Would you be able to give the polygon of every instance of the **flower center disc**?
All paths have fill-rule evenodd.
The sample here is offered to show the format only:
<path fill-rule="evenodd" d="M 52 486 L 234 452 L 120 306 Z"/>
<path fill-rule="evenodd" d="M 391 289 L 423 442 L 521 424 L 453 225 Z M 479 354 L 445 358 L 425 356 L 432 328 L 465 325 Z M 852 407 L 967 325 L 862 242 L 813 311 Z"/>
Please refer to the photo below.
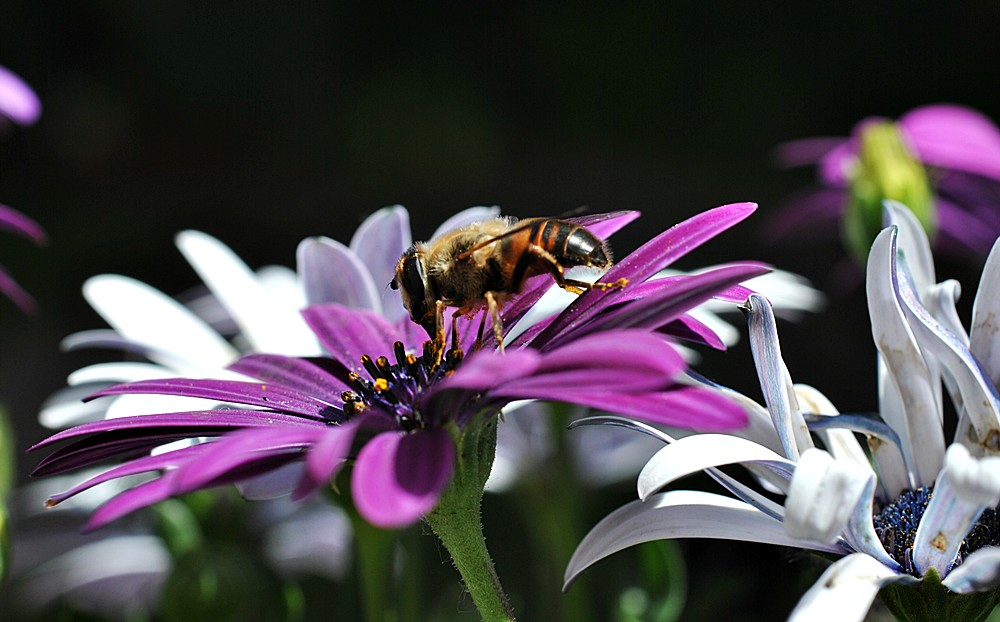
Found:
<path fill-rule="evenodd" d="M 933 495 L 933 487 L 922 487 L 918 489 L 903 491 L 896 499 L 884 507 L 873 519 L 875 530 L 884 548 L 904 569 L 907 573 L 920 578 L 913 561 L 913 549 L 917 528 L 929 501 Z M 967 555 L 984 546 L 994 546 L 1000 544 L 1000 518 L 996 508 L 988 508 L 981 515 L 963 541 L 955 561 L 956 566 L 960 565 Z"/>

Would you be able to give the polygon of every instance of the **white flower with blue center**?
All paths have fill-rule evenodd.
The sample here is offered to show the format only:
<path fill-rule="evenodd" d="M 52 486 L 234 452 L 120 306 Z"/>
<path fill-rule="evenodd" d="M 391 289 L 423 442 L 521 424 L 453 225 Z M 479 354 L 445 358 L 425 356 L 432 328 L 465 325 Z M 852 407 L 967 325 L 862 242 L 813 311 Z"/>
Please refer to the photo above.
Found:
<path fill-rule="evenodd" d="M 767 408 L 722 387 L 747 407 L 751 421 L 747 429 L 725 434 L 694 434 L 677 439 L 642 424 L 611 417 L 590 420 L 639 429 L 668 443 L 646 465 L 638 478 L 639 499 L 606 516 L 582 541 L 565 571 L 567 585 L 593 562 L 627 547 L 656 539 L 701 537 L 762 542 L 841 556 L 805 595 L 791 615 L 792 620 L 863 620 L 879 590 L 891 611 L 908 619 L 983 619 L 1000 597 L 1000 519 L 995 509 L 1000 501 L 1000 401 L 996 388 L 1000 378 L 1000 242 L 992 247 L 975 300 L 971 330 L 967 334 L 954 307 L 960 290 L 956 281 L 936 282 L 929 242 L 911 212 L 898 203 L 886 202 L 886 228 L 876 237 L 867 262 L 867 290 L 873 337 L 879 353 L 879 415 L 841 414 L 816 388 L 793 384 L 781 356 L 773 314 L 766 299 L 753 294 L 746 303 L 751 345 Z M 694 491 L 660 491 L 680 477 L 704 470 L 733 496 Z M 728 464 L 743 464 L 767 490 L 784 495 L 783 505 L 718 470 Z M 945 396 L 958 416 L 954 436 L 945 441 Z M 867 452 L 855 435 L 866 438 Z M 921 589 L 920 599 L 906 592 Z"/>

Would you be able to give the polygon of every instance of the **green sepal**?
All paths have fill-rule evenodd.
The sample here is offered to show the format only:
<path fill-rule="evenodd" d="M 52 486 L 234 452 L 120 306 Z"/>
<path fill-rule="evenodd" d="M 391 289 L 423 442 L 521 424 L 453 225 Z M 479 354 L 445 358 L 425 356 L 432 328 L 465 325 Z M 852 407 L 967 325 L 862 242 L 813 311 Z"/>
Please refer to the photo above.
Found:
<path fill-rule="evenodd" d="M 919 583 L 907 585 L 893 584 L 885 587 L 879 592 L 878 597 L 898 620 L 909 622 L 938 622 L 944 620 L 971 622 L 985 620 L 1000 602 L 1000 587 L 988 591 L 959 594 L 948 590 L 942 583 L 937 571 L 931 568 Z"/>

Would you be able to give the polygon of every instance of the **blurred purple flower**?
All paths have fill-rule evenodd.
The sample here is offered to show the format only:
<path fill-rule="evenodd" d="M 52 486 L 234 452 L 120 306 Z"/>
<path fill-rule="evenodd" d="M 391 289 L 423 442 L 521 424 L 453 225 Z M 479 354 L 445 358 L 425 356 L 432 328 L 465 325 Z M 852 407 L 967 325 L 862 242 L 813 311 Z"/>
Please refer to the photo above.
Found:
<path fill-rule="evenodd" d="M 29 125 L 34 123 L 39 117 L 41 113 L 41 104 L 39 99 L 32 89 L 20 78 L 16 74 L 0 65 L 0 123 L 5 118 L 22 125 Z"/>
<path fill-rule="evenodd" d="M 189 396 L 245 405 L 254 409 L 215 410 L 138 416 L 85 424 L 57 434 L 31 448 L 37 450 L 67 439 L 74 442 L 55 450 L 38 465 L 35 475 L 57 474 L 120 456 L 131 460 L 50 499 L 55 504 L 99 483 L 138 473 L 161 471 L 160 476 L 119 494 L 95 512 L 87 526 L 93 529 L 133 510 L 175 495 L 211 486 L 245 482 L 282 469 L 274 483 L 301 499 L 327 484 L 349 457 L 355 458 L 351 491 L 359 511 L 373 524 L 384 527 L 405 527 L 434 508 L 452 473 L 456 451 L 452 437 L 467 426 L 491 424 L 502 407 L 515 400 L 540 399 L 580 404 L 668 425 L 725 430 L 745 423 L 745 412 L 716 391 L 679 382 L 686 365 L 664 334 L 709 343 L 715 338 L 685 312 L 713 296 L 740 298 L 747 291 L 736 284 L 768 270 L 758 263 L 728 264 L 703 273 L 644 281 L 680 257 L 752 213 L 753 204 L 733 204 L 700 214 L 670 229 L 620 261 L 601 278 L 609 283 L 625 278 L 636 285 L 622 289 L 585 291 L 560 313 L 541 319 L 519 335 L 507 332 L 507 355 L 494 352 L 489 345 L 465 358 L 475 341 L 475 319 L 458 319 L 462 339 L 441 356 L 417 337 L 374 312 L 331 303 L 312 306 L 303 315 L 330 358 L 298 358 L 272 354 L 250 354 L 228 368 L 256 381 L 181 379 L 142 381 L 101 390 L 97 396 L 142 393 Z M 530 310 L 551 283 L 538 278 L 503 310 L 503 326 L 511 327 Z M 579 219 L 600 235 L 617 220 L 635 217 L 626 213 Z M 152 449 L 171 441 L 211 436 L 211 441 L 147 456 Z"/>
<path fill-rule="evenodd" d="M 30 87 L 11 71 L 0 65 L 0 130 L 8 119 L 23 125 L 33 124 L 40 115 L 41 105 L 37 97 Z M 46 240 L 45 233 L 37 223 L 23 214 L 0 203 L 0 228 L 29 239 L 39 245 Z M 9 275 L 4 268 L 0 265 L 0 293 L 8 298 L 26 313 L 32 312 L 35 307 L 34 301 Z"/>
<path fill-rule="evenodd" d="M 4 205 L 0 204 L 0 229 L 15 233 L 40 245 L 46 241 L 46 234 L 36 222 L 18 211 Z M 0 265 L 0 293 L 8 298 L 27 314 L 35 310 L 35 303 L 33 299 L 17 282 L 13 280 L 5 269 Z"/>
<path fill-rule="evenodd" d="M 783 164 L 791 166 L 817 164 L 820 186 L 793 198 L 774 220 L 774 231 L 781 236 L 813 231 L 827 230 L 826 226 L 846 218 L 844 227 L 851 249 L 863 262 L 874 236 L 881 230 L 881 208 L 883 199 L 900 200 L 913 210 L 941 250 L 984 257 L 1000 233 L 1000 130 L 989 118 L 969 108 L 947 103 L 918 107 L 894 122 L 873 116 L 856 124 L 849 138 L 812 138 L 789 142 L 780 147 L 778 155 Z"/>

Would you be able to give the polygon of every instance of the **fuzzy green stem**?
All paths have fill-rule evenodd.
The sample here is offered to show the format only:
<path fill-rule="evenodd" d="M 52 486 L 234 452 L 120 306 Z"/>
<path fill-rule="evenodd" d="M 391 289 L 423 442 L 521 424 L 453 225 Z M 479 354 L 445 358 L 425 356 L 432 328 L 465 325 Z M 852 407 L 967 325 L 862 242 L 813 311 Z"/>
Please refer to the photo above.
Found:
<path fill-rule="evenodd" d="M 514 616 L 495 570 L 484 539 L 480 514 L 483 491 L 495 454 L 497 429 L 495 413 L 485 413 L 480 421 L 472 421 L 462 429 L 453 429 L 452 434 L 456 444 L 458 457 L 454 475 L 437 506 L 425 519 L 450 554 L 484 622 L 514 622 Z"/>

